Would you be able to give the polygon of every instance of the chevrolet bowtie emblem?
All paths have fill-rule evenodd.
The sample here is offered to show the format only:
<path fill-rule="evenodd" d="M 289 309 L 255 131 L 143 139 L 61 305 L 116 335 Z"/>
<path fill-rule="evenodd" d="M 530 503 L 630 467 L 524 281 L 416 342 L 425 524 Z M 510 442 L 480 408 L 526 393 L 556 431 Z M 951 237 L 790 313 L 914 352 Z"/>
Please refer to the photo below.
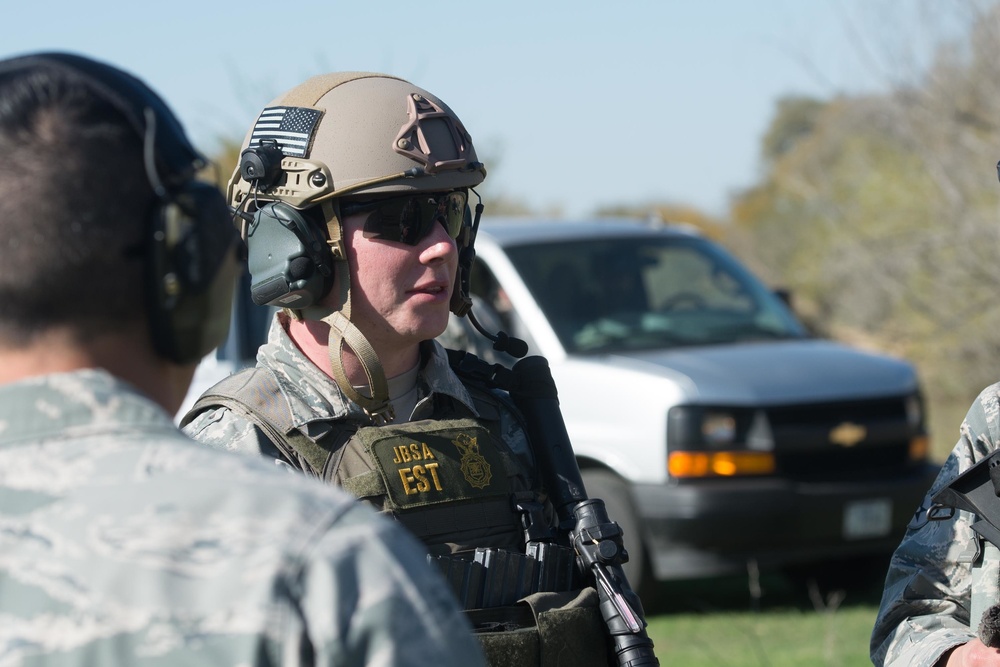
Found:
<path fill-rule="evenodd" d="M 865 426 L 856 424 L 849 422 L 843 422 L 830 431 L 829 436 L 830 442 L 847 448 L 855 446 L 867 437 L 867 430 Z"/>

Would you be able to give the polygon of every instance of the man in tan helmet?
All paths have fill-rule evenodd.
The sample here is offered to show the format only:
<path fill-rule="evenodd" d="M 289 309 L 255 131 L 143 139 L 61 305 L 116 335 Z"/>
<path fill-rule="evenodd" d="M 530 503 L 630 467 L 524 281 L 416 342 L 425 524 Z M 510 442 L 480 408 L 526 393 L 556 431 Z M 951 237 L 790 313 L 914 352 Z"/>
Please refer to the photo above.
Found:
<path fill-rule="evenodd" d="M 339 485 L 400 521 L 427 545 L 429 553 L 454 575 L 455 588 L 467 608 L 510 604 L 538 590 L 537 577 L 527 586 L 500 583 L 496 561 L 522 562 L 529 536 L 551 530 L 554 516 L 542 492 L 535 461 L 518 413 L 507 395 L 456 373 L 435 337 L 445 331 L 451 311 L 464 315 L 470 306 L 467 291 L 456 287 L 471 262 L 474 225 L 467 197 L 487 174 L 460 119 L 439 98 L 408 82 L 382 73 L 339 73 L 314 77 L 267 105 L 250 131 L 228 191 L 246 242 L 254 303 L 280 307 L 254 368 L 232 376 L 204 394 L 184 419 L 186 434 L 218 448 L 254 454 Z M 541 640 L 541 654 L 576 656 L 574 664 L 605 664 L 603 639 L 592 587 L 579 594 L 564 577 L 554 607 L 573 599 L 571 618 L 583 618 L 584 630 L 553 625 L 559 646 Z M 537 663 L 538 637 L 499 651 L 512 665 Z M 572 565 L 572 552 L 550 562 Z M 509 618 L 497 617 L 501 626 L 517 626 Z"/>

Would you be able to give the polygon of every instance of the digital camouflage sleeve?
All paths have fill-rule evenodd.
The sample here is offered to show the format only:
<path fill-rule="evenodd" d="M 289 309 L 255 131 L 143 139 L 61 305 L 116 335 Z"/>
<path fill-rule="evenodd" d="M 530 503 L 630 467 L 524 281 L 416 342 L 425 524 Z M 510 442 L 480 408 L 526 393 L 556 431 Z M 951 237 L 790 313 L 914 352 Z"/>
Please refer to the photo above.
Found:
<path fill-rule="evenodd" d="M 0 387 L 0 666 L 67 665 L 382 665 L 460 667 L 483 664 L 479 648 L 445 584 L 425 562 L 421 547 L 400 529 L 333 488 L 276 470 L 259 459 L 221 453 L 183 438 L 160 408 L 102 371 L 80 371 Z"/>
<path fill-rule="evenodd" d="M 947 649 L 974 639 L 978 620 L 970 621 L 973 608 L 982 609 L 973 599 L 996 603 L 1000 564 L 994 547 L 984 549 L 971 527 L 974 516 L 961 510 L 946 520 L 930 520 L 928 514 L 932 497 L 960 474 L 994 451 L 1000 432 L 1000 383 L 984 390 L 974 402 L 961 426 L 960 437 L 933 485 L 909 524 L 905 535 L 891 560 L 881 604 L 871 639 L 871 658 L 876 667 L 932 667 Z"/>

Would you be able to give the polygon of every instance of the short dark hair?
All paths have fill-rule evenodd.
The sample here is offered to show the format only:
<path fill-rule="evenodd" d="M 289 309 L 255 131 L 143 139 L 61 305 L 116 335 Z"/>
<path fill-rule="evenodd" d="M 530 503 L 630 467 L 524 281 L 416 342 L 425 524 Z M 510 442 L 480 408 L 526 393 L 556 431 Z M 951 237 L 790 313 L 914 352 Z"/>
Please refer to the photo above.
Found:
<path fill-rule="evenodd" d="M 145 226 L 156 198 L 143 166 L 142 139 L 126 117 L 84 78 L 71 71 L 40 65 L 0 73 L 0 208 L 0 338 L 9 345 L 26 346 L 38 332 L 65 327 L 82 341 L 144 318 L 144 303 L 142 250 Z"/>

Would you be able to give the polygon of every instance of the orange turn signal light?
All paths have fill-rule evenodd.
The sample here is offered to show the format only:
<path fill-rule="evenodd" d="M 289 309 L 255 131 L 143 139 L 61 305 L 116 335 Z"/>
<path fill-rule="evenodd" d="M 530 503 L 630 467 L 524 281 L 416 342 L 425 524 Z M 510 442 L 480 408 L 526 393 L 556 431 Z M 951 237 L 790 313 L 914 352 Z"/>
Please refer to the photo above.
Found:
<path fill-rule="evenodd" d="M 668 471 L 672 477 L 683 478 L 752 475 L 772 474 L 775 470 L 775 460 L 772 452 L 748 452 L 744 451 L 728 452 L 703 452 L 679 451 L 670 453 L 668 460 Z"/>
<path fill-rule="evenodd" d="M 929 438 L 925 435 L 921 435 L 912 437 L 909 443 L 908 456 L 911 461 L 923 461 L 928 457 L 930 450 L 930 445 Z"/>

